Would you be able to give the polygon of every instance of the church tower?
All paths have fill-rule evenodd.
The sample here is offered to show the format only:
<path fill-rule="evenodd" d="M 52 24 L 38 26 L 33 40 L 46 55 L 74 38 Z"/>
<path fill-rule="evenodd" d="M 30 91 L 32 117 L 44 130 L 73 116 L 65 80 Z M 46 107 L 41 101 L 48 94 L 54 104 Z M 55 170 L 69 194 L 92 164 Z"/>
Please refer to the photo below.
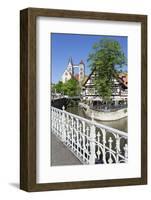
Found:
<path fill-rule="evenodd" d="M 72 58 L 70 58 L 67 66 L 62 76 L 62 78 L 61 78 L 63 83 L 65 83 L 73 77 L 73 71 L 74 73 L 73 69 L 73 65 Z"/>
<path fill-rule="evenodd" d="M 85 73 L 85 66 L 83 60 L 81 60 L 81 62 L 79 64 L 79 82 L 80 82 L 84 79 Z"/>
<path fill-rule="evenodd" d="M 76 78 L 74 79 L 78 80 L 79 83 L 82 82 L 85 76 L 85 66 L 83 61 L 81 60 L 82 61 L 78 64 L 73 64 L 72 58 L 70 56 L 67 67 L 64 72 L 62 76 L 62 82 L 65 83 L 69 80 L 73 78 Z M 75 74 L 74 68 L 75 69 L 78 68 L 78 74 Z"/>
<path fill-rule="evenodd" d="M 73 74 L 73 65 L 72 58 L 70 56 L 67 68 L 67 70 L 72 76 Z"/>

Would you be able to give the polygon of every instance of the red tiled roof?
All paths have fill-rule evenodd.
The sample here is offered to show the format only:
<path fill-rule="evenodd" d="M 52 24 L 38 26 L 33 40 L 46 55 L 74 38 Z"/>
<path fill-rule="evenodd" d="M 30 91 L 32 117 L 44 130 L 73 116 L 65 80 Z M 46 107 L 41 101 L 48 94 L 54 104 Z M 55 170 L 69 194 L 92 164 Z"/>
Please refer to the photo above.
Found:
<path fill-rule="evenodd" d="M 78 81 L 79 81 L 79 74 L 75 74 L 74 78 Z"/>
<path fill-rule="evenodd" d="M 119 77 L 122 81 L 125 86 L 128 87 L 128 74 L 126 73 L 123 73 L 119 74 Z"/>

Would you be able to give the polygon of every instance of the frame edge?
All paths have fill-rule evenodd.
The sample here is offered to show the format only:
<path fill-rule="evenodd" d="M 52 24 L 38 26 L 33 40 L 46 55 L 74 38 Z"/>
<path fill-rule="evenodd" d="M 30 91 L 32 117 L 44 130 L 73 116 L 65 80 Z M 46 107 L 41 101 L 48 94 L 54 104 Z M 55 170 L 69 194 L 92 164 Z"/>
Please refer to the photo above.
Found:
<path fill-rule="evenodd" d="M 36 132 L 35 121 L 33 126 L 33 128 L 31 124 L 35 120 L 31 118 L 35 116 L 36 108 L 36 99 L 35 90 L 33 95 L 31 95 L 33 88 L 36 88 L 36 80 L 31 80 L 36 74 L 36 59 L 35 51 L 36 45 L 35 38 L 36 34 L 35 23 L 36 16 L 41 16 L 43 15 L 49 17 L 53 16 L 56 11 L 57 13 L 55 16 L 59 17 L 71 17 L 71 13 L 75 13 L 73 18 L 81 18 L 79 17 L 83 12 L 82 19 L 97 19 L 96 14 L 99 15 L 98 19 L 102 17 L 102 20 L 111 20 L 111 16 L 113 13 L 104 13 L 84 11 L 61 10 L 51 9 L 32 8 L 28 8 L 20 11 L 20 189 L 30 192 L 38 191 L 55 190 L 76 189 L 85 188 L 112 187 L 116 186 L 137 185 L 142 185 L 147 184 L 147 146 L 145 148 L 141 147 L 141 154 L 142 158 L 141 163 L 141 178 L 137 178 L 125 180 L 119 180 L 118 184 L 112 179 L 110 184 L 107 180 L 101 181 L 102 183 L 93 180 L 80 182 L 53 183 L 36 184 L 36 152 L 32 152 L 32 148 L 35 148 L 36 136 Z M 129 16 L 127 21 L 133 22 L 131 21 L 141 22 L 141 32 L 143 35 L 141 39 L 143 42 L 141 47 L 145 49 L 143 54 L 141 54 L 142 60 L 141 66 L 144 66 L 145 70 L 144 69 L 141 77 L 145 82 L 141 86 L 144 91 L 141 97 L 144 99 L 142 104 L 141 117 L 143 120 L 143 125 L 141 129 L 144 133 L 143 135 L 141 131 L 141 142 L 142 146 L 147 145 L 147 104 L 147 81 L 145 79 L 147 76 L 147 15 L 142 15 L 124 14 L 114 13 L 118 16 L 123 16 L 120 21 L 125 21 L 126 16 Z M 88 17 L 88 13 L 92 13 L 95 15 L 92 17 Z M 111 14 L 107 17 L 103 17 L 107 15 L 107 14 Z M 115 16 L 112 20 L 116 20 Z M 32 109 L 32 105 L 35 107 Z M 30 134 L 32 131 L 32 137 Z M 52 12 L 49 14 L 50 10 Z M 67 16 L 65 14 L 67 11 Z M 32 110 L 32 116 L 31 115 Z"/>
<path fill-rule="evenodd" d="M 27 191 L 32 191 L 35 185 L 36 181 L 36 153 L 33 149 L 36 145 L 36 93 L 36 70 L 35 65 L 36 67 L 35 58 L 35 46 L 34 41 L 36 40 L 34 37 L 34 28 L 35 30 L 34 22 L 31 11 L 27 8 L 20 11 L 20 189 Z"/>

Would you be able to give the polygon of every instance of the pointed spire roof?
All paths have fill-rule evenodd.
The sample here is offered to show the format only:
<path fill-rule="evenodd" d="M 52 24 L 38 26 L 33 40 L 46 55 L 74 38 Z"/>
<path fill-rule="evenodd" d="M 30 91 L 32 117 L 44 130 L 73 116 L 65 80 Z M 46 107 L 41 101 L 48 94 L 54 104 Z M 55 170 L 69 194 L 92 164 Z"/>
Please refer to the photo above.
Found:
<path fill-rule="evenodd" d="M 68 66 L 69 64 L 72 65 L 73 65 L 72 57 L 69 58 Z"/>
<path fill-rule="evenodd" d="M 84 63 L 82 59 L 81 58 L 80 64 L 83 64 L 84 66 Z"/>

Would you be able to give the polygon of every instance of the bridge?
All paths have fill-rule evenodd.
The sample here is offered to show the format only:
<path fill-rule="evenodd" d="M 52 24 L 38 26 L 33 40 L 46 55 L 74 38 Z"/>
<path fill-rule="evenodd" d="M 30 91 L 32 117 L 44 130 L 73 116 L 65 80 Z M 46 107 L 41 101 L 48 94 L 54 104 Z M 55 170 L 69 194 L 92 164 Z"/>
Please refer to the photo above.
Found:
<path fill-rule="evenodd" d="M 63 105 L 66 107 L 71 103 L 73 103 L 74 100 L 74 103 L 78 102 L 80 100 L 80 96 L 74 96 L 60 95 L 62 94 L 58 95 L 53 94 L 51 100 L 52 98 L 51 103 L 51 105 L 54 107 L 61 109 L 62 109 Z"/>
<path fill-rule="evenodd" d="M 66 98 L 67 99 L 79 100 L 80 98 L 80 96 L 75 96 L 61 95 L 62 94 L 58 95 L 52 94 L 52 99 L 55 100 Z"/>
<path fill-rule="evenodd" d="M 122 163 L 126 163 L 128 159 L 128 137 L 127 133 L 112 128 L 95 122 L 92 115 L 92 120 L 89 120 L 65 111 L 65 106 L 62 110 L 51 106 L 51 127 L 52 133 L 56 136 L 60 143 L 60 144 L 65 146 L 81 163 L 86 164 L 101 164 Z"/>

